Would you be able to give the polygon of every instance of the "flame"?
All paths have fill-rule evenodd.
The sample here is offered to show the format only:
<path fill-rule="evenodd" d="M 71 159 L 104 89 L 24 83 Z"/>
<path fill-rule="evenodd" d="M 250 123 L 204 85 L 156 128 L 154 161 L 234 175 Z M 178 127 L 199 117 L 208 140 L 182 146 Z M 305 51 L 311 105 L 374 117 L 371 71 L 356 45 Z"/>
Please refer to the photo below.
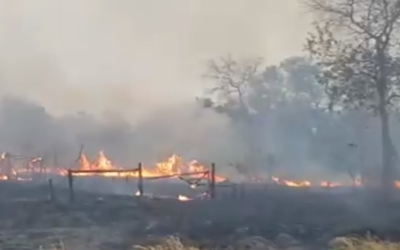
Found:
<path fill-rule="evenodd" d="M 338 187 L 342 186 L 340 183 L 336 182 L 322 181 L 320 184 L 320 186 L 325 187 Z"/>
<path fill-rule="evenodd" d="M 193 173 L 192 177 L 197 178 L 206 179 L 208 170 L 205 166 L 201 164 L 196 160 L 194 160 L 186 164 L 180 156 L 174 154 L 169 158 L 165 161 L 156 163 L 154 168 L 143 167 L 142 174 L 144 178 L 151 177 L 160 177 L 164 176 L 169 177 L 177 177 L 182 174 L 187 173 Z M 100 151 L 97 159 L 93 163 L 88 159 L 86 155 L 82 154 L 79 159 L 78 166 L 77 170 L 85 170 L 83 171 L 92 170 L 106 170 L 111 172 L 103 173 L 76 173 L 76 175 L 83 176 L 87 176 L 98 175 L 110 177 L 138 177 L 138 171 L 126 172 L 122 172 L 118 173 L 117 171 L 123 169 L 113 164 L 105 155 L 103 151 Z M 219 176 L 215 176 L 216 182 L 220 182 L 225 180 L 225 178 Z M 65 170 L 64 173 L 59 173 L 65 176 Z M 111 171 L 116 170 L 116 172 Z"/>
<path fill-rule="evenodd" d="M 179 201 L 188 201 L 192 200 L 192 199 L 182 195 L 179 195 L 178 198 Z"/>
<path fill-rule="evenodd" d="M 179 155 L 174 154 L 165 161 L 156 163 L 154 167 L 142 167 L 142 176 L 145 178 L 151 177 L 156 178 L 169 177 L 171 178 L 178 177 L 182 174 L 191 174 L 191 178 L 196 178 L 206 180 L 209 172 L 208 168 L 201 164 L 196 159 L 186 164 Z M 94 176 L 117 177 L 138 177 L 138 172 L 132 168 L 132 171 L 126 170 L 113 164 L 113 162 L 107 158 L 103 151 L 100 151 L 98 157 L 94 161 L 90 161 L 88 157 L 84 154 L 80 155 L 77 166 L 74 170 L 83 171 L 94 171 L 92 172 L 82 172 L 74 173 L 74 175 L 83 176 Z M 27 166 L 21 167 L 11 167 L 11 174 L 4 174 L 3 171 L 7 171 L 10 163 L 2 160 L 6 160 L 10 156 L 6 153 L 2 153 L 0 157 L 0 161 L 6 165 L 0 165 L 0 180 L 12 179 L 25 178 L 20 177 L 32 173 L 41 173 L 59 175 L 63 176 L 67 175 L 67 170 L 60 168 L 43 168 L 41 157 L 30 158 L 27 163 Z M 220 182 L 226 179 L 220 176 L 215 176 L 215 181 Z M 195 188 L 196 184 L 189 184 Z M 117 172 L 121 170 L 124 172 Z M 96 171 L 100 171 L 97 174 Z"/>
<path fill-rule="evenodd" d="M 347 184 L 336 182 L 326 181 L 322 181 L 318 183 L 313 183 L 310 181 L 303 180 L 303 181 L 284 180 L 274 176 L 270 177 L 274 183 L 280 185 L 292 187 L 299 187 L 297 188 L 306 187 L 313 187 L 317 186 L 322 187 L 331 187 L 352 186 L 361 186 L 363 185 L 361 179 L 357 178 L 351 183 L 345 183 Z M 396 187 L 400 188 L 400 181 L 396 181 L 395 183 Z"/>
<path fill-rule="evenodd" d="M 196 160 L 193 160 L 187 163 L 179 156 L 175 154 L 166 160 L 161 162 L 155 163 L 153 167 L 146 166 L 142 168 L 142 174 L 144 178 L 176 178 L 183 174 L 191 173 L 190 179 L 207 180 L 208 178 L 209 169 Z M 23 167 L 12 167 L 8 169 L 8 164 L 5 160 L 9 157 L 9 153 L 3 152 L 0 156 L 0 163 L 5 163 L 6 165 L 0 165 L 0 180 L 32 180 L 32 177 L 27 174 L 35 173 L 50 174 L 63 176 L 67 175 L 67 170 L 59 167 L 47 168 L 43 168 L 43 159 L 40 157 L 33 157 L 28 159 L 27 166 Z M 75 173 L 75 175 L 84 176 L 125 177 L 138 177 L 138 171 L 131 171 L 117 172 L 125 169 L 117 166 L 110 160 L 106 156 L 103 151 L 100 151 L 98 157 L 92 162 L 84 153 L 80 155 L 77 166 L 74 170 L 91 171 L 101 170 L 109 172 L 101 172 L 97 173 L 93 172 Z M 355 186 L 364 185 L 359 177 L 351 182 L 343 183 L 328 181 L 312 182 L 308 180 L 287 180 L 273 176 L 268 178 L 256 177 L 248 177 L 249 181 L 260 183 L 268 183 L 268 179 L 278 185 L 286 186 L 296 188 L 315 187 L 313 186 L 326 187 Z M 226 180 L 226 178 L 216 175 L 214 180 L 218 183 Z M 192 189 L 196 188 L 198 183 L 188 183 Z M 190 198 L 181 195 L 177 197 L 180 200 L 186 200 Z M 400 189 L 400 180 L 395 180 L 395 186 Z M 138 190 L 134 195 L 140 195 Z M 132 170 L 137 168 L 133 166 Z"/>
<path fill-rule="evenodd" d="M 282 180 L 277 177 L 273 176 L 272 179 L 276 184 L 288 186 L 293 187 L 307 187 L 311 186 L 311 182 L 307 181 L 301 181 L 295 182 L 297 181 Z"/>

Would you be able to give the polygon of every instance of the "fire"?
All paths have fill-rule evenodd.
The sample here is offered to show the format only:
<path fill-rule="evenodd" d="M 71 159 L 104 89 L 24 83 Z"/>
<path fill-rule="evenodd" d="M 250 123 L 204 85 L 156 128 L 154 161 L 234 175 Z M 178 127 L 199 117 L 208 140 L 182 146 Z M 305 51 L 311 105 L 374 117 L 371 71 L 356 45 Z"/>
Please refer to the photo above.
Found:
<path fill-rule="evenodd" d="M 143 178 L 156 177 L 160 177 L 164 176 L 169 177 L 176 177 L 182 174 L 189 173 L 193 173 L 192 177 L 201 178 L 206 178 L 209 170 L 205 166 L 201 164 L 196 160 L 194 160 L 188 163 L 185 163 L 182 158 L 175 154 L 163 162 L 159 162 L 154 165 L 156 166 L 151 168 L 143 167 L 142 172 Z M 91 162 L 85 154 L 81 154 L 78 165 L 77 170 L 106 170 L 111 172 L 103 173 L 78 173 L 75 175 L 85 176 L 98 175 L 110 177 L 138 177 L 138 172 L 134 171 L 130 172 L 126 172 L 120 173 L 111 171 L 116 170 L 122 170 L 124 169 L 115 165 L 105 156 L 104 152 L 100 151 L 98 157 L 95 161 Z M 225 180 L 225 178 L 219 176 L 215 176 L 216 182 L 220 182 Z"/>
<path fill-rule="evenodd" d="M 166 160 L 161 162 L 155 163 L 153 167 L 145 166 L 142 167 L 142 174 L 143 178 L 175 178 L 179 177 L 183 174 L 191 173 L 190 179 L 209 179 L 209 168 L 203 165 L 198 160 L 193 160 L 189 162 L 185 162 L 180 156 L 174 154 Z M 7 153 L 0 153 L 0 180 L 32 180 L 32 176 L 28 175 L 33 173 L 42 174 L 58 175 L 63 176 L 67 175 L 67 170 L 62 168 L 52 167 L 47 168 L 43 167 L 43 159 L 40 157 L 28 157 L 25 167 L 14 167 L 7 158 L 12 157 L 19 159 L 24 158 L 20 156 L 11 156 Z M 74 175 L 87 176 L 98 176 L 122 178 L 138 177 L 138 172 L 134 170 L 136 166 L 131 168 L 132 172 L 116 165 L 110 160 L 106 156 L 103 151 L 100 151 L 98 157 L 92 161 L 83 153 L 80 156 L 77 165 L 74 170 L 90 171 L 95 170 L 108 171 L 96 173 L 92 172 L 76 173 Z M 268 183 L 268 179 L 278 185 L 298 188 L 315 187 L 313 186 L 324 187 L 357 186 L 364 185 L 359 178 L 347 183 L 343 183 L 328 181 L 312 182 L 308 180 L 288 180 L 272 176 L 268 178 L 256 177 L 249 177 L 248 180 L 259 183 Z M 225 182 L 226 178 L 215 175 L 215 182 Z M 186 201 L 191 199 L 180 194 L 178 200 Z M 395 180 L 395 186 L 400 189 L 400 180 Z M 191 188 L 196 188 L 198 183 L 189 183 Z M 126 170 L 123 172 L 117 172 L 120 170 Z M 138 191 L 135 195 L 139 195 Z"/>
<path fill-rule="evenodd" d="M 359 179 L 354 180 L 352 184 L 345 184 L 337 182 L 323 181 L 322 181 L 318 183 L 313 183 L 310 181 L 303 180 L 303 181 L 284 180 L 274 176 L 270 177 L 274 183 L 285 186 L 301 188 L 302 187 L 313 187 L 317 186 L 322 187 L 331 187 L 352 186 L 362 186 L 362 181 Z M 396 181 L 396 186 L 400 188 L 400 181 Z"/>
<path fill-rule="evenodd" d="M 16 177 L 15 180 L 20 181 L 30 181 L 33 179 L 29 178 Z M 0 181 L 9 180 L 10 178 L 8 176 L 4 175 L 0 175 Z"/>
<path fill-rule="evenodd" d="M 185 163 L 182 158 L 174 154 L 165 161 L 156 163 L 153 167 L 142 167 L 142 174 L 143 178 L 156 178 L 169 177 L 171 178 L 178 177 L 183 174 L 191 174 L 191 178 L 205 179 L 209 179 L 209 169 L 195 160 L 188 163 Z M 36 173 L 66 176 L 68 170 L 60 168 L 44 168 L 42 158 L 40 157 L 26 158 L 27 162 L 22 168 L 21 166 L 17 167 L 13 166 L 9 158 L 17 159 L 21 159 L 22 157 L 11 156 L 7 153 L 2 153 L 0 157 L 0 180 L 15 179 L 25 177 L 26 175 Z M 85 176 L 123 177 L 138 177 L 138 171 L 135 171 L 136 167 L 130 171 L 115 165 L 112 161 L 107 158 L 103 151 L 100 151 L 98 157 L 92 162 L 85 154 L 81 154 L 77 165 L 73 170 L 84 171 L 95 171 L 93 172 L 88 172 L 74 173 L 74 175 Z M 220 182 L 226 179 L 220 176 L 215 176 L 215 181 Z M 94 172 L 100 170 L 100 172 L 96 173 Z"/>
<path fill-rule="evenodd" d="M 325 187 L 337 187 L 342 186 L 340 183 L 336 182 L 322 181 L 320 184 L 320 186 Z"/>
<path fill-rule="evenodd" d="M 274 177 L 273 175 L 272 179 L 276 184 L 288 186 L 293 187 L 307 187 L 311 186 L 311 182 L 307 181 L 300 181 L 298 182 L 286 180 L 282 180 L 277 177 Z"/>
<path fill-rule="evenodd" d="M 192 200 L 192 199 L 182 195 L 179 195 L 178 198 L 179 201 L 188 201 Z"/>

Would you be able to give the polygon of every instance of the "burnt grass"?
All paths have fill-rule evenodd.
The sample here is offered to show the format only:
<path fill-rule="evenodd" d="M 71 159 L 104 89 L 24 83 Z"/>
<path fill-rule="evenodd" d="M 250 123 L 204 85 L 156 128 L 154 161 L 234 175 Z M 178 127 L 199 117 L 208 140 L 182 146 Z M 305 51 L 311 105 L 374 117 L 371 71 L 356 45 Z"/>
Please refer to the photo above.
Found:
<path fill-rule="evenodd" d="M 92 241 L 100 249 L 126 249 L 135 244 L 146 244 L 170 235 L 178 236 L 185 241 L 194 242 L 201 246 L 223 248 L 239 238 L 250 236 L 261 236 L 273 241 L 283 234 L 290 235 L 303 246 L 319 248 L 326 245 L 329 240 L 335 237 L 352 235 L 363 236 L 369 234 L 383 239 L 400 240 L 400 202 L 382 203 L 378 201 L 372 191 L 360 190 L 353 192 L 349 190 L 316 190 L 277 187 L 263 188 L 249 188 L 242 197 L 233 197 L 218 191 L 216 200 L 194 200 L 187 202 L 182 202 L 175 199 L 166 199 L 143 197 L 139 198 L 132 195 L 97 194 L 81 191 L 75 191 L 76 200 L 70 203 L 67 189 L 55 187 L 56 201 L 50 201 L 48 197 L 49 192 L 47 185 L 28 182 L 5 182 L 0 182 L 0 249 L 36 249 L 40 246 L 58 241 L 71 239 L 77 241 L 79 237 Z M 19 239 L 27 244 L 15 243 Z"/>

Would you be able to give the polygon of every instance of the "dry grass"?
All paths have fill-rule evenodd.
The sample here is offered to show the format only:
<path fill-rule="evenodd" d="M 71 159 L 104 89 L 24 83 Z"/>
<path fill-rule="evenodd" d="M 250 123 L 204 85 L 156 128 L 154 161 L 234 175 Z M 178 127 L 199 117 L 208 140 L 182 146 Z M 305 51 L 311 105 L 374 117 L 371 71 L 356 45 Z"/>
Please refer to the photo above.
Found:
<path fill-rule="evenodd" d="M 400 243 L 396 243 L 387 241 L 382 241 L 371 237 L 367 238 L 350 238 L 340 237 L 335 240 L 334 244 L 331 245 L 331 248 L 335 250 L 400 250 Z"/>
<path fill-rule="evenodd" d="M 330 249 L 335 250 L 400 250 L 400 243 L 391 242 L 378 240 L 373 238 L 351 238 L 341 237 L 336 239 L 331 244 Z M 137 245 L 132 248 L 134 250 L 199 250 L 198 247 L 186 245 L 182 243 L 180 239 L 176 237 L 168 237 L 159 244 L 151 246 L 143 246 Z M 247 244 L 246 250 L 260 250 L 275 249 L 270 246 L 260 244 L 255 244 L 250 247 Z M 61 244 L 58 246 L 53 246 L 55 247 L 48 250 L 76 250 L 74 249 L 70 249 Z M 234 247 L 230 247 L 225 250 L 244 250 L 240 244 Z M 253 241 L 261 242 L 260 239 L 255 239 L 261 237 L 251 237 L 245 241 Z M 43 247 L 38 250 L 45 250 Z M 243 243 L 243 240 L 239 241 Z"/>
<path fill-rule="evenodd" d="M 134 249 L 139 250 L 199 250 L 199 248 L 192 246 L 187 246 L 183 244 L 179 238 L 175 237 L 168 237 L 160 244 L 152 246 L 142 246 L 138 245 L 134 246 Z"/>
<path fill-rule="evenodd" d="M 254 236 L 256 237 L 250 237 L 239 240 L 236 244 L 225 249 L 226 250 L 271 250 L 275 249 L 268 240 L 264 239 L 265 238 Z M 170 237 L 165 239 L 162 243 L 152 246 L 134 246 L 134 250 L 199 250 L 199 248 L 197 247 L 183 244 L 179 238 L 175 237 Z"/>
<path fill-rule="evenodd" d="M 378 240 L 371 237 L 369 238 L 338 238 L 335 243 L 337 244 L 331 246 L 331 249 L 338 250 L 400 250 L 400 243 L 396 243 L 385 241 Z M 168 238 L 160 244 L 153 246 L 135 246 L 134 249 L 141 250 L 199 250 L 199 248 L 192 246 L 186 246 L 181 242 L 179 238 L 172 237 Z M 268 241 L 260 240 L 261 237 L 252 237 L 240 241 L 241 243 L 235 246 L 227 248 L 234 250 L 240 250 L 245 249 L 250 250 L 275 249 L 270 245 L 269 245 Z M 244 240 L 245 242 L 254 242 L 250 244 L 245 244 L 246 246 L 243 245 Z"/>

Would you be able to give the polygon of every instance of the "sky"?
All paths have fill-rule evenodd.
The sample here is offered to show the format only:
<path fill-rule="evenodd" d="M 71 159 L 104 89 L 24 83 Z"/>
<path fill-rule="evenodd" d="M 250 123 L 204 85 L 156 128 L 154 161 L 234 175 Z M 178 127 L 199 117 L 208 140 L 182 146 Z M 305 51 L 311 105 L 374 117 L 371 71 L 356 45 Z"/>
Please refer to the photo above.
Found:
<path fill-rule="evenodd" d="M 0 0 L 0 95 L 16 95 L 38 101 L 56 115 L 81 110 L 97 113 L 110 110 L 132 119 L 139 117 L 149 111 L 167 105 L 190 102 L 204 89 L 204 81 L 201 77 L 207 60 L 228 54 L 236 56 L 263 56 L 267 63 L 275 63 L 287 57 L 301 53 L 309 22 L 296 0 L 102 0 Z"/>

